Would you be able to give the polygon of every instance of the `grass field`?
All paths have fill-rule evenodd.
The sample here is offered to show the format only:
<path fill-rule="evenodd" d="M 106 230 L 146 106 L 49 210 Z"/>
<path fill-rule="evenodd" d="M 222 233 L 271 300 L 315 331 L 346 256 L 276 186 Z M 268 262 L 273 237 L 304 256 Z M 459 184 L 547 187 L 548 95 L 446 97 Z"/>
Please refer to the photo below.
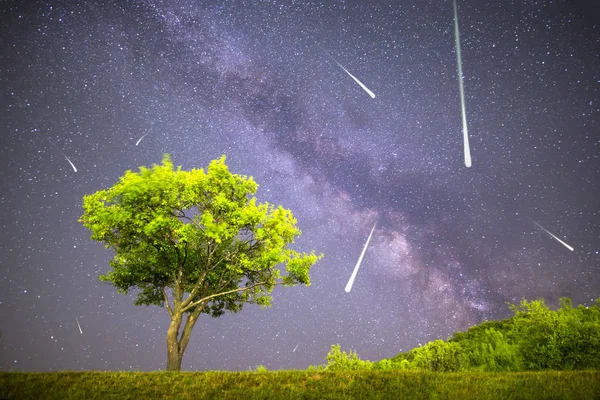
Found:
<path fill-rule="evenodd" d="M 348 371 L 326 372 L 289 371 L 257 372 L 66 372 L 48 373 L 0 372 L 0 399 L 271 399 L 495 399 L 600 399 L 600 371 L 585 371 L 571 372 L 559 371 L 508 373 L 437 373 L 425 371 Z"/>

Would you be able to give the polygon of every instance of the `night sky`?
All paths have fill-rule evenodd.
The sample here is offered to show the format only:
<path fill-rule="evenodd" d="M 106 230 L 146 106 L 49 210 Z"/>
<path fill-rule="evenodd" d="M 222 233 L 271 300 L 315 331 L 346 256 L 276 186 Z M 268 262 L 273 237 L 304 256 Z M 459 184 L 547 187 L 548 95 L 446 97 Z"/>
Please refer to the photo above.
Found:
<path fill-rule="evenodd" d="M 0 369 L 31 371 L 80 370 L 165 370 L 168 312 L 162 307 L 134 307 L 135 294 L 120 295 L 113 286 L 98 282 L 114 253 L 90 239 L 91 233 L 79 223 L 83 196 L 112 186 L 125 171 L 161 162 L 164 152 L 185 169 L 202 168 L 225 153 L 231 172 L 253 176 L 259 185 L 257 198 L 292 210 L 303 233 L 292 248 L 326 255 L 311 271 L 312 286 L 276 287 L 271 309 L 248 304 L 241 313 L 216 318 L 201 316 L 183 359 L 182 370 L 246 370 L 261 364 L 270 369 L 301 369 L 323 363 L 332 343 L 356 351 L 362 359 L 379 360 L 488 320 L 510 317 L 507 302 L 543 297 L 553 307 L 563 295 L 588 306 L 600 293 L 600 17 L 595 0 L 539 0 L 457 1 L 465 95 L 472 168 L 465 167 L 452 0 L 338 1 L 210 1 L 150 0 L 98 2 L 57 1 L 5 1 L 0 4 L 0 211 Z M 350 294 L 343 291 L 374 223 L 378 223 Z M 537 226 L 532 220 L 575 249 L 571 250 Z M 376 94 L 372 99 L 350 74 Z"/>

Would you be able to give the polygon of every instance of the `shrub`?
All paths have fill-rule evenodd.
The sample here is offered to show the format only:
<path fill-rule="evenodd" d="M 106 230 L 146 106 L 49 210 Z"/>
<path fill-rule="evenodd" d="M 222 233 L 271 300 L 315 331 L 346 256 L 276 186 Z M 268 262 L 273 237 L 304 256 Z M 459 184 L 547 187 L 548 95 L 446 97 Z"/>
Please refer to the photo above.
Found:
<path fill-rule="evenodd" d="M 401 361 L 396 361 L 392 359 L 383 359 L 378 362 L 372 363 L 372 369 L 379 370 L 399 370 L 410 369 L 411 365 L 409 361 L 405 359 L 399 360 Z"/>
<path fill-rule="evenodd" d="M 327 361 L 326 370 L 366 370 L 371 369 L 372 365 L 371 361 L 366 361 L 360 360 L 357 354 L 351 350 L 347 353 L 341 350 L 341 346 L 338 344 L 336 345 L 332 345 L 330 350 L 326 358 Z"/>
<path fill-rule="evenodd" d="M 258 365 L 255 370 L 256 373 L 264 373 L 268 372 L 268 369 L 263 365 Z"/>
<path fill-rule="evenodd" d="M 478 341 L 474 341 L 464 344 L 468 359 L 468 367 L 472 369 L 478 369 L 497 372 L 504 371 L 519 371 L 523 369 L 523 361 L 517 345 L 508 341 L 502 332 L 498 331 L 493 328 L 488 328 L 480 336 Z"/>
<path fill-rule="evenodd" d="M 464 358 L 462 346 L 458 343 L 454 342 L 445 342 L 441 340 L 436 340 L 421 347 L 412 350 L 414 357 L 412 366 L 439 372 L 451 372 L 463 369 L 464 362 Z"/>

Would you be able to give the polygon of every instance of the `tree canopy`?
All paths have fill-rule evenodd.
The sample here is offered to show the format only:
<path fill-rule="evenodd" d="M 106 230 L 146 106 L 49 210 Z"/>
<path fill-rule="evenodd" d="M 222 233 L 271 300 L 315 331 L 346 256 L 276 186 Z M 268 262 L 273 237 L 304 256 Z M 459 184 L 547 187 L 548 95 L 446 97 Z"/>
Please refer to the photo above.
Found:
<path fill-rule="evenodd" d="M 161 165 L 140 168 L 139 172 L 127 171 L 114 186 L 84 197 L 81 223 L 92 231 L 91 238 L 114 250 L 115 254 L 110 263 L 111 270 L 99 279 L 114 285 L 123 294 L 134 288 L 139 290 L 134 304 L 166 306 L 173 321 L 181 323 L 181 314 L 189 313 L 187 324 L 192 327 L 201 312 L 217 317 L 228 311 L 239 312 L 245 303 L 254 303 L 264 306 L 270 305 L 272 289 L 278 284 L 289 286 L 299 284 L 310 285 L 309 270 L 322 255 L 295 251 L 288 248 L 301 233 L 291 211 L 268 203 L 258 203 L 254 196 L 258 186 L 251 177 L 231 173 L 225 162 L 225 156 L 210 162 L 206 172 L 202 169 L 184 170 L 174 167 L 169 155 L 165 155 Z M 173 304 L 169 304 L 168 289 L 173 297 Z M 286 265 L 282 272 L 277 265 Z"/>
<path fill-rule="evenodd" d="M 150 168 L 141 167 L 139 173 L 128 171 L 114 187 L 84 197 L 84 215 L 79 220 L 92 231 L 92 239 L 106 243 L 106 247 L 116 250 L 114 258 L 110 263 L 112 270 L 100 279 L 111 283 L 124 293 L 135 287 L 140 289 L 135 305 L 165 305 L 164 288 L 181 285 L 180 290 L 191 294 L 183 310 L 191 310 L 212 294 L 238 289 L 241 282 L 246 289 L 207 299 L 213 304 L 204 311 L 214 316 L 222 314 L 223 310 L 239 311 L 243 302 L 255 302 L 262 305 L 270 305 L 270 292 L 278 281 L 286 285 L 302 284 L 310 285 L 309 269 L 320 256 L 302 253 L 287 248 L 301 232 L 291 211 L 265 203 L 259 205 L 253 196 L 258 186 L 251 178 L 230 173 L 225 163 L 225 156 L 211 162 L 206 173 L 202 168 L 184 172 L 180 166 L 175 170 L 169 156 L 165 154 L 162 164 Z M 274 266 L 285 262 L 287 275 L 282 275 Z"/>

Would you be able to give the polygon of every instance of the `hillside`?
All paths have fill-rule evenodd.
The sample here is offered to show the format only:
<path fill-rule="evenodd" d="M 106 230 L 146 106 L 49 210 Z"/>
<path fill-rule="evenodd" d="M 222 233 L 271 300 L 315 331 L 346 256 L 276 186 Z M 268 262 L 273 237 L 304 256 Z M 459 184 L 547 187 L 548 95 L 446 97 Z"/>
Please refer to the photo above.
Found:
<path fill-rule="evenodd" d="M 507 319 L 499 321 L 488 321 L 473 327 L 465 332 L 456 333 L 446 341 L 438 340 L 430 342 L 423 346 L 377 362 L 361 360 L 355 352 L 346 353 L 337 345 L 333 345 L 327 357 L 327 364 L 308 368 L 314 370 L 358 370 L 362 369 L 399 370 L 419 369 L 440 372 L 471 371 L 510 372 L 552 370 L 571 370 L 600 369 L 600 299 L 596 300 L 595 305 L 588 307 L 581 305 L 574 308 L 569 298 L 561 298 L 559 310 L 552 310 L 545 304 L 543 299 L 531 301 L 522 300 L 519 305 L 509 305 L 515 315 Z"/>

